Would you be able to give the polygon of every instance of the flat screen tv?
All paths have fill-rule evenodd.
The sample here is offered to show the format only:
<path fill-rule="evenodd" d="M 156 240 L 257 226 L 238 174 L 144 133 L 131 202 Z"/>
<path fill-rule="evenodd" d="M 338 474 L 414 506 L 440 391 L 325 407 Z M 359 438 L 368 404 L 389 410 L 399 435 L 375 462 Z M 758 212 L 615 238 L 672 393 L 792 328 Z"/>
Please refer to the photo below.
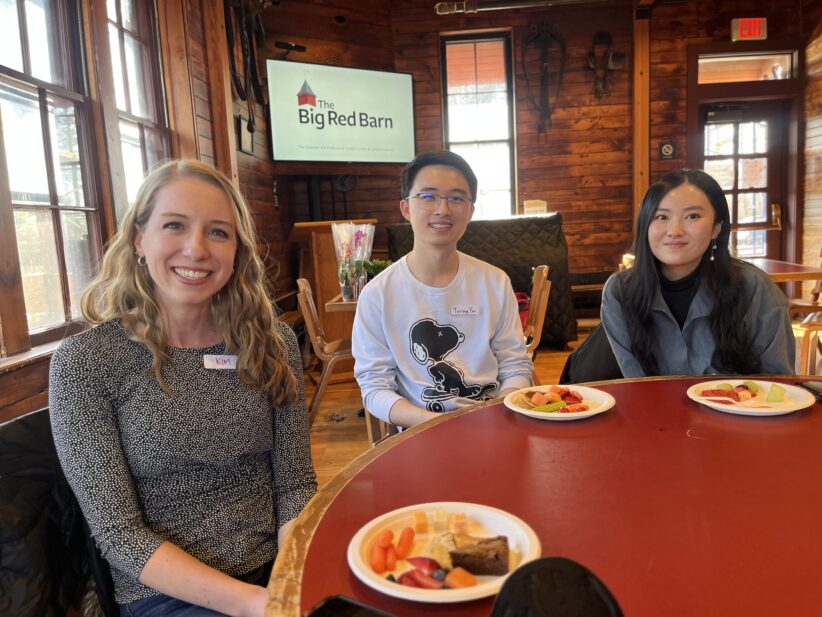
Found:
<path fill-rule="evenodd" d="M 363 162 L 374 163 L 407 163 L 415 156 L 412 78 L 411 74 L 358 69 L 278 60 L 267 60 L 272 155 L 275 160 L 290 161 Z"/>

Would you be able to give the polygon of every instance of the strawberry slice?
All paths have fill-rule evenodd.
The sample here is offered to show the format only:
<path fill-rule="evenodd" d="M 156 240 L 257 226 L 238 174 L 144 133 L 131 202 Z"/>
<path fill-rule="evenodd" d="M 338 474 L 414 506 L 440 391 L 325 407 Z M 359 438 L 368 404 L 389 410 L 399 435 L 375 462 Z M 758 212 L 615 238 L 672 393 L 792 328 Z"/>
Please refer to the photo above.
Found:
<path fill-rule="evenodd" d="M 442 581 L 439 581 L 430 576 L 425 574 L 419 570 L 411 570 L 409 573 L 412 579 L 416 583 L 418 587 L 429 589 L 441 589 L 444 585 Z"/>
<path fill-rule="evenodd" d="M 417 557 L 409 557 L 405 560 L 417 570 L 430 577 L 436 570 L 442 569 L 439 563 L 433 559 L 422 556 Z"/>
<path fill-rule="evenodd" d="M 397 578 L 396 582 L 402 585 L 412 587 L 417 587 L 421 586 L 417 584 L 412 575 L 417 570 L 409 570 L 404 573 Z"/>

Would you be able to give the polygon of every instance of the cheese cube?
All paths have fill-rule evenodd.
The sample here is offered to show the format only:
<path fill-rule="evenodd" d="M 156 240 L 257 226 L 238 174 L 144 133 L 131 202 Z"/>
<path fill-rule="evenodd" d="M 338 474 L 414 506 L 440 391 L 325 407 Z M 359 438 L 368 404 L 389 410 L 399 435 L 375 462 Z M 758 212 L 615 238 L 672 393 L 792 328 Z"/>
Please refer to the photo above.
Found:
<path fill-rule="evenodd" d="M 414 529 L 416 533 L 426 533 L 428 530 L 428 520 L 427 516 L 425 512 L 418 511 L 413 513 L 413 519 Z"/>

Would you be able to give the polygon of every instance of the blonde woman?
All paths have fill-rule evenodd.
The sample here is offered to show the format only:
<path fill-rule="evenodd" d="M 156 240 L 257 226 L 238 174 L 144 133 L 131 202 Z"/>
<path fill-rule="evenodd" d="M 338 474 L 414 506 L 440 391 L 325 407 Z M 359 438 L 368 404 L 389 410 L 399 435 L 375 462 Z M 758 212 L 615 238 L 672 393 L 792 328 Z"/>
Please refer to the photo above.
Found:
<path fill-rule="evenodd" d="M 177 616 L 262 615 L 267 597 L 265 586 L 272 563 L 290 523 L 317 489 L 311 458 L 299 351 L 293 331 L 277 320 L 267 294 L 263 266 L 256 252 L 254 224 L 244 199 L 222 174 L 198 161 L 172 161 L 148 175 L 105 256 L 100 273 L 83 295 L 82 310 L 93 328 L 66 340 L 52 357 L 49 394 L 53 432 L 60 460 L 98 545 L 111 568 L 121 615 L 173 615 Z"/>

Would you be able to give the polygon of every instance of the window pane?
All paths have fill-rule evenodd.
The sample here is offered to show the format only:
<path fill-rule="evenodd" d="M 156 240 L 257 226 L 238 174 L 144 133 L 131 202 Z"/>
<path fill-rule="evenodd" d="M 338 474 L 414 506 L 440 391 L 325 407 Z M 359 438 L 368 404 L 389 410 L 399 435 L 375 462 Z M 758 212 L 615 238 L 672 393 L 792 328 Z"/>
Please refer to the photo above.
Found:
<path fill-rule="evenodd" d="M 17 6 L 17 0 L 0 0 L 0 39 L 3 43 L 0 47 L 0 64 L 21 72 L 24 70 L 19 25 Z"/>
<path fill-rule="evenodd" d="M 698 83 L 702 84 L 713 83 L 726 83 L 746 81 L 756 81 L 793 78 L 793 54 L 789 52 L 772 54 L 707 56 L 698 58 Z"/>
<path fill-rule="evenodd" d="M 56 8 L 50 0 L 26 0 L 25 8 L 28 33 L 27 31 L 32 75 L 47 82 L 65 86 L 63 71 L 60 61 L 61 49 L 57 32 L 56 15 Z"/>
<path fill-rule="evenodd" d="M 116 105 L 118 109 L 128 111 L 124 85 L 123 64 L 120 52 L 119 35 L 118 29 L 114 26 L 109 24 L 108 32 L 112 66 Z"/>
<path fill-rule="evenodd" d="M 35 91 L 0 83 L 0 115 L 2 119 L 2 132 L 6 154 L 12 201 L 19 203 L 50 203 L 42 127 L 39 109 L 39 102 Z"/>
<path fill-rule="evenodd" d="M 739 193 L 737 197 L 738 201 L 738 222 L 741 223 L 767 222 L 767 194 L 764 192 L 756 192 L 754 193 Z"/>
<path fill-rule="evenodd" d="M 704 171 L 713 176 L 723 189 L 730 189 L 734 188 L 734 159 L 726 159 L 706 160 L 705 163 Z"/>
<path fill-rule="evenodd" d="M 107 16 L 109 20 L 113 22 L 117 22 L 116 0 L 106 0 L 106 4 Z"/>
<path fill-rule="evenodd" d="M 126 68 L 131 106 L 131 113 L 138 116 L 146 118 L 150 118 L 147 102 L 145 88 L 145 79 L 143 57 L 143 46 L 129 35 L 125 35 L 124 39 L 126 59 Z"/>
<path fill-rule="evenodd" d="M 93 259 L 92 241 L 89 226 L 88 214 L 81 212 L 68 211 L 61 213 L 61 223 L 63 238 L 64 255 L 66 266 L 72 319 L 81 317 L 80 304 L 80 296 L 87 286 L 94 274 L 92 267 Z"/>
<path fill-rule="evenodd" d="M 49 210 L 32 211 L 28 210 L 14 210 L 15 228 L 29 331 L 38 330 L 65 322 L 64 309 L 52 216 Z"/>
<path fill-rule="evenodd" d="M 503 41 L 489 41 L 476 44 L 476 59 L 477 91 L 482 92 L 506 92 L 506 77 Z"/>
<path fill-rule="evenodd" d="M 496 140 L 509 138 L 509 120 L 508 100 L 505 92 L 493 93 L 448 95 L 448 141 Z"/>
<path fill-rule="evenodd" d="M 768 148 L 767 141 L 767 121 L 739 123 L 739 153 L 743 154 L 766 153 Z"/>
<path fill-rule="evenodd" d="M 509 147 L 507 143 L 482 143 L 480 144 L 452 144 L 450 150 L 465 158 L 477 176 L 481 181 L 475 207 L 474 220 L 504 218 L 511 216 L 511 175 Z"/>
<path fill-rule="evenodd" d="M 59 205 L 76 206 L 85 206 L 77 129 L 74 102 L 52 97 L 49 101 L 49 121 L 52 139 L 58 201 Z"/>
<path fill-rule="evenodd" d="M 740 258 L 757 257 L 765 256 L 766 252 L 766 247 L 765 242 L 766 232 L 761 230 L 754 231 L 740 231 L 736 232 L 736 256 Z"/>
<path fill-rule="evenodd" d="M 476 93 L 476 45 L 472 43 L 450 43 L 446 45 L 447 94 Z"/>
<path fill-rule="evenodd" d="M 119 124 L 121 136 L 121 145 L 126 187 L 127 197 L 129 204 L 133 203 L 136 198 L 137 193 L 144 177 L 143 158 L 138 125 L 121 120 Z"/>
<path fill-rule="evenodd" d="M 733 123 L 725 123 L 721 124 L 707 124 L 704 130 L 705 156 L 720 155 L 732 155 L 734 152 L 734 127 Z"/>
<path fill-rule="evenodd" d="M 122 21 L 124 27 L 129 30 L 140 35 L 137 18 L 135 3 L 133 0 L 121 0 L 120 4 Z"/>
<path fill-rule="evenodd" d="M 755 159 L 739 159 L 739 176 L 738 189 L 753 188 L 763 188 L 767 187 L 767 158 L 757 158 Z"/>
<path fill-rule="evenodd" d="M 147 167 L 150 171 L 155 168 L 167 158 L 167 151 L 164 138 L 160 132 L 144 127 L 144 135 L 146 148 L 147 162 Z"/>

